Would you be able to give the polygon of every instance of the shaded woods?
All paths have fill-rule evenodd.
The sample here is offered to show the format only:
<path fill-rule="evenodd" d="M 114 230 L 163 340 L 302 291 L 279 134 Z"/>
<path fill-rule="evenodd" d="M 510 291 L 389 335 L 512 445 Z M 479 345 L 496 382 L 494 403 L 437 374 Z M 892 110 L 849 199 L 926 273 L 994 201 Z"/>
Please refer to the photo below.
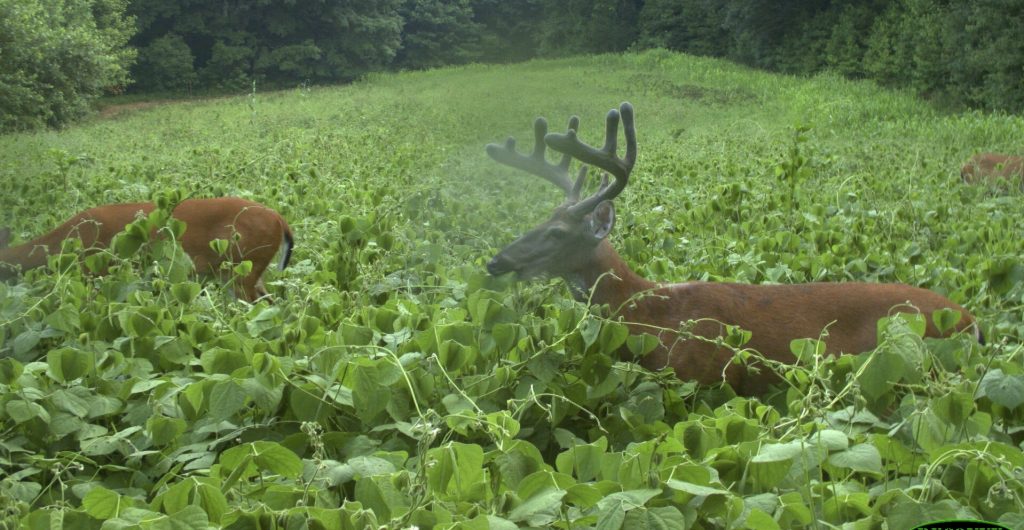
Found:
<path fill-rule="evenodd" d="M 0 48 L 6 71 L 0 79 L 0 105 L 7 115 L 1 129 L 25 129 L 41 124 L 60 125 L 83 113 L 70 99 L 96 97 L 106 90 L 192 94 L 242 90 L 256 84 L 271 87 L 347 82 L 374 71 L 427 68 L 473 62 L 515 62 L 531 58 L 658 48 L 725 58 L 759 68 L 795 74 L 808 74 L 829 69 L 853 78 L 869 78 L 887 86 L 906 87 L 942 105 L 1020 112 L 1024 107 L 1024 4 L 1014 0 L 983 0 L 969 3 L 944 0 L 769 1 L 765 0 L 409 0 L 334 0 L 316 3 L 279 0 L 201 2 L 193 0 L 0 0 L 0 41 L 33 45 Z M 58 42 L 64 34 L 97 35 L 87 80 L 52 97 L 65 78 L 52 72 L 83 71 L 82 58 L 53 46 L 40 48 L 40 41 Z M 65 32 L 25 23 L 46 18 L 15 16 L 35 9 L 78 25 Z M 91 8 L 96 22 L 80 23 Z M 38 103 L 39 98 L 56 100 L 56 107 Z"/>

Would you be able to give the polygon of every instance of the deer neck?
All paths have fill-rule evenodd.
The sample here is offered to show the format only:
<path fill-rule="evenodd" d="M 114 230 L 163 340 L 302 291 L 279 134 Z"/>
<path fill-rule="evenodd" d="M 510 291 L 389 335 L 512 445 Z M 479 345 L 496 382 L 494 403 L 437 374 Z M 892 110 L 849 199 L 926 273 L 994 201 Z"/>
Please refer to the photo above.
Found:
<path fill-rule="evenodd" d="M 604 238 L 594 250 L 594 257 L 581 269 L 566 277 L 577 299 L 581 301 L 589 300 L 595 304 L 608 304 L 614 311 L 640 293 L 656 288 L 657 284 L 647 280 L 633 271 L 612 247 L 608 240 Z"/>
<path fill-rule="evenodd" d="M 20 272 L 46 265 L 49 254 L 48 248 L 53 248 L 51 242 L 48 246 L 41 237 L 37 239 L 17 246 L 0 248 L 0 281 L 5 281 L 17 277 Z"/>

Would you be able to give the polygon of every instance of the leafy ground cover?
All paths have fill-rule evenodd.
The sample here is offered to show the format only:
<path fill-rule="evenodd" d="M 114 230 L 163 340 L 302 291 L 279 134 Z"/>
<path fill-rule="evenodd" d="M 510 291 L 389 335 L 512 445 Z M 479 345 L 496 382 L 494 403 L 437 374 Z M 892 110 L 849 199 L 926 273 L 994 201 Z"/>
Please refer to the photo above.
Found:
<path fill-rule="evenodd" d="M 164 242 L 145 243 L 138 254 L 112 252 L 106 276 L 90 275 L 68 254 L 0 289 L 0 524 L 7 527 L 204 528 L 518 528 L 906 528 L 932 519 L 981 518 L 1024 527 L 1024 366 L 1021 361 L 1024 206 L 1019 194 L 958 184 L 958 165 L 976 150 L 1019 152 L 1024 119 L 999 115 L 938 113 L 911 97 L 829 75 L 808 79 L 767 75 L 717 61 L 659 51 L 379 76 L 342 88 L 307 89 L 145 109 L 64 131 L 0 137 L 0 219 L 21 241 L 94 204 L 161 197 L 239 195 L 271 205 L 287 217 L 298 239 L 291 268 L 267 278 L 275 305 L 233 302 L 224 286 L 194 281 Z M 965 338 L 921 339 L 918 319 L 880 322 L 878 350 L 832 360 L 816 357 L 813 339 L 793 344 L 802 361 L 782 370 L 786 383 L 770 396 L 746 398 L 646 370 L 612 353 L 624 344 L 637 355 L 647 346 L 602 309 L 576 304 L 560 280 L 525 284 L 487 277 L 483 265 L 505 242 L 546 217 L 560 198 L 551 187 L 488 161 L 482 146 L 511 134 L 529 143 L 532 117 L 546 115 L 556 124 L 579 113 L 584 140 L 601 138 L 604 111 L 627 99 L 636 106 L 641 155 L 630 185 L 619 199 L 614 245 L 638 272 L 657 280 L 707 279 L 751 282 L 898 281 L 934 289 L 973 311 L 984 324 L 987 346 Z"/>

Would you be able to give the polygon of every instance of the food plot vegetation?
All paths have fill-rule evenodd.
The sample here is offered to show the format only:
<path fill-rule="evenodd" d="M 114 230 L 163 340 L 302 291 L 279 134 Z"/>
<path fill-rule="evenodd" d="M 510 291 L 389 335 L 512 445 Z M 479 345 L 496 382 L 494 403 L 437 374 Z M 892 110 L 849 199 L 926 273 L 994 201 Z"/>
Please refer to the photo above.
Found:
<path fill-rule="evenodd" d="M 0 528 L 208 528 L 906 528 L 933 520 L 971 517 L 1024 528 L 1024 310 L 1024 203 L 1019 192 L 960 184 L 959 167 L 976 151 L 1019 153 L 1024 145 L 1024 119 L 1004 115 L 944 114 L 908 95 L 825 74 L 810 79 L 763 74 L 723 62 L 654 51 L 376 76 L 346 87 L 303 89 L 156 106 L 60 131 L 0 137 L 0 224 L 12 227 L 15 244 L 51 229 L 76 212 L 98 204 L 156 199 L 163 208 L 122 235 L 109 251 L 79 260 L 76 246 L 0 289 Z M 951 319 L 945 314 L 882 320 L 876 351 L 825 359 L 816 336 L 792 343 L 798 362 L 788 367 L 760 365 L 739 328 L 721 339 L 739 362 L 781 372 L 779 391 L 751 398 L 642 369 L 635 360 L 653 347 L 651 336 L 631 336 L 609 308 L 577 303 L 562 280 L 523 282 L 487 276 L 485 265 L 498 249 L 545 218 L 562 197 L 548 184 L 490 161 L 482 148 L 511 134 L 529 146 L 534 116 L 545 115 L 557 131 L 573 113 L 581 116 L 580 137 L 593 144 L 603 138 L 605 112 L 626 99 L 635 106 L 640 155 L 627 190 L 617 199 L 612 244 L 637 272 L 653 280 L 766 282 L 851 281 L 901 282 L 934 290 L 971 310 L 983 324 L 986 346 L 967 336 L 922 340 L 923 318 Z M 265 278 L 274 304 L 234 301 L 229 286 L 197 280 L 171 239 L 152 239 L 173 203 L 189 197 L 239 196 L 268 205 L 288 219 L 297 240 L 290 267 Z"/>

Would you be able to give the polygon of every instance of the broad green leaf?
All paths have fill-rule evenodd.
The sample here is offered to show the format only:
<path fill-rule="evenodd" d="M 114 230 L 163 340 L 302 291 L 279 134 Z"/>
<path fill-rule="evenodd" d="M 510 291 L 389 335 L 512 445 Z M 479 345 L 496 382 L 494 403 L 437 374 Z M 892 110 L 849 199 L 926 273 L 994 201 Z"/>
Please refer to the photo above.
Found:
<path fill-rule="evenodd" d="M 10 385 L 24 372 L 24 365 L 13 358 L 4 358 L 0 360 L 0 384 Z"/>
<path fill-rule="evenodd" d="M 13 341 L 13 354 L 16 359 L 23 361 L 29 360 L 26 354 L 36 346 L 41 339 L 41 333 L 35 330 L 29 329 L 16 336 Z"/>
<path fill-rule="evenodd" d="M 182 282 L 173 284 L 171 287 L 171 294 L 176 301 L 181 304 L 188 304 L 197 298 L 201 290 L 202 286 L 196 282 L 184 281 Z"/>
<path fill-rule="evenodd" d="M 566 489 L 566 495 L 563 500 L 564 503 L 573 505 L 582 509 L 587 509 L 595 505 L 604 497 L 604 493 L 597 487 L 591 484 L 575 484 Z"/>
<path fill-rule="evenodd" d="M 79 313 L 73 306 L 63 306 L 51 313 L 44 318 L 44 322 L 50 326 L 63 332 L 72 333 L 78 331 L 81 326 L 81 322 L 79 317 Z"/>
<path fill-rule="evenodd" d="M 35 482 L 19 481 L 9 480 L 0 487 L 0 491 L 11 498 L 26 503 L 31 503 L 39 495 L 42 490 L 42 485 Z"/>
<path fill-rule="evenodd" d="M 159 496 L 158 500 L 164 512 L 169 513 L 174 513 L 183 509 L 190 504 L 191 496 L 195 488 L 195 482 L 191 479 L 185 479 L 171 485 Z"/>
<path fill-rule="evenodd" d="M 259 467 L 288 478 L 293 478 L 299 476 L 302 470 L 302 463 L 298 456 L 292 451 L 274 442 L 259 441 L 251 444 L 254 460 Z"/>
<path fill-rule="evenodd" d="M 391 462 L 385 459 L 373 456 L 358 456 L 350 459 L 346 462 L 352 469 L 355 474 L 362 477 L 378 475 L 386 475 L 396 472 L 396 467 Z"/>
<path fill-rule="evenodd" d="M 962 316 L 959 311 L 948 308 L 941 308 L 941 309 L 934 311 L 931 316 L 933 322 L 942 334 L 952 333 L 957 323 L 961 322 Z"/>
<path fill-rule="evenodd" d="M 556 458 L 556 468 L 559 472 L 576 476 L 577 480 L 581 482 L 588 482 L 596 479 L 601 472 L 602 458 L 607 447 L 607 442 L 602 436 L 596 444 L 577 445 L 560 454 Z"/>
<path fill-rule="evenodd" d="M 616 322 L 606 321 L 601 326 L 600 334 L 598 340 L 601 346 L 601 351 L 607 354 L 611 354 L 617 352 L 625 343 L 629 336 L 629 328 L 624 324 Z"/>
<path fill-rule="evenodd" d="M 37 417 L 48 423 L 50 420 L 50 414 L 39 404 L 17 399 L 6 402 L 5 409 L 8 415 L 17 423 L 23 423 Z"/>
<path fill-rule="evenodd" d="M 391 396 L 390 390 L 379 383 L 378 371 L 375 366 L 361 365 L 355 367 L 352 376 L 352 387 L 353 403 L 357 414 L 364 422 L 371 422 L 380 412 L 384 411 Z"/>
<path fill-rule="evenodd" d="M 1012 409 L 1019 407 L 1024 401 L 1024 376 L 1006 374 L 1000 369 L 996 368 L 987 372 L 982 379 L 980 385 L 981 395 L 989 398 L 994 403 Z"/>
<path fill-rule="evenodd" d="M 697 496 L 722 495 L 730 495 L 729 491 L 717 488 L 709 487 L 674 479 L 668 479 L 665 483 L 669 488 L 691 494 Z"/>
<path fill-rule="evenodd" d="M 229 418 L 241 409 L 245 405 L 246 397 L 244 390 L 233 380 L 218 381 L 213 387 L 211 391 L 209 413 L 213 419 L 222 420 Z"/>
<path fill-rule="evenodd" d="M 594 530 L 619 530 L 623 527 L 623 523 L 626 515 L 626 511 L 623 506 L 623 501 L 619 500 L 617 502 L 611 503 L 607 503 L 603 506 L 599 506 L 598 520 Z"/>
<path fill-rule="evenodd" d="M 919 525 L 930 522 L 952 520 L 958 517 L 956 502 L 951 500 L 941 501 L 936 503 L 920 502 L 903 496 L 888 512 L 886 518 L 891 528 L 914 528 Z"/>
<path fill-rule="evenodd" d="M 469 501 L 478 500 L 484 498 L 485 490 L 479 486 L 484 483 L 483 460 L 483 451 L 480 446 L 453 442 L 428 451 L 428 458 L 432 465 L 427 469 L 428 486 L 435 495 L 454 500 Z"/>
<path fill-rule="evenodd" d="M 684 516 L 676 507 L 670 506 L 649 508 L 645 507 L 632 510 L 626 513 L 623 523 L 623 528 L 643 530 L 643 529 L 660 530 L 674 530 L 687 528 Z"/>
<path fill-rule="evenodd" d="M 157 415 L 153 415 L 146 423 L 146 430 L 155 446 L 163 446 L 171 443 L 176 440 L 179 435 L 186 431 L 187 425 L 185 421 L 179 418 L 170 418 Z"/>
<path fill-rule="evenodd" d="M 68 390 L 61 389 L 54 392 L 50 399 L 53 405 L 60 409 L 78 417 L 87 417 L 89 410 L 89 402 L 76 394 Z"/>
<path fill-rule="evenodd" d="M 881 473 L 882 469 L 881 464 L 881 457 L 877 449 L 874 445 L 867 443 L 852 446 L 847 450 L 836 452 L 829 456 L 828 461 L 831 465 L 841 468 L 849 469 L 860 472 L 877 473 Z"/>
<path fill-rule="evenodd" d="M 597 341 L 602 325 L 600 320 L 592 316 L 588 316 L 581 321 L 579 331 L 584 343 L 585 348 L 587 349 Z"/>
<path fill-rule="evenodd" d="M 813 443 L 820 444 L 829 451 L 835 451 L 846 450 L 849 446 L 849 440 L 846 434 L 840 431 L 832 429 L 824 429 L 813 434 L 808 437 L 808 442 Z"/>
<path fill-rule="evenodd" d="M 126 508 L 131 506 L 131 503 L 123 500 L 121 496 L 115 492 L 98 485 L 90 490 L 82 500 L 82 505 L 86 512 L 93 517 L 103 520 L 112 518 L 117 516 Z"/>
<path fill-rule="evenodd" d="M 492 515 L 486 515 L 487 530 L 515 530 L 519 527 L 515 523 L 504 518 Z"/>
<path fill-rule="evenodd" d="M 549 524 L 558 518 L 562 499 L 567 492 L 561 489 L 551 488 L 540 492 L 527 499 L 508 513 L 508 519 L 514 522 L 524 521 L 533 526 L 540 526 Z"/>
<path fill-rule="evenodd" d="M 524 478 L 540 470 L 544 463 L 539 451 L 533 446 L 519 440 L 518 442 L 501 454 L 494 457 L 494 462 L 499 472 L 502 483 L 510 489 L 516 489 Z"/>
<path fill-rule="evenodd" d="M 807 502 L 799 492 L 793 491 L 782 494 L 779 497 L 783 511 L 783 521 L 789 520 L 801 525 L 806 525 L 811 523 L 813 516 Z"/>
<path fill-rule="evenodd" d="M 512 350 L 521 332 L 522 325 L 513 323 L 498 323 L 491 329 L 491 334 L 495 341 L 499 352 L 508 352 Z"/>
<path fill-rule="evenodd" d="M 799 441 L 794 441 L 785 443 L 772 443 L 763 445 L 755 456 L 750 461 L 756 463 L 767 462 L 778 462 L 791 460 L 801 453 L 806 450 L 806 445 Z"/>
<path fill-rule="evenodd" d="M 634 335 L 630 335 L 627 339 L 626 343 L 628 348 L 633 355 L 637 357 L 641 357 L 651 352 L 661 344 L 658 338 L 654 335 L 646 334 Z"/>
<path fill-rule="evenodd" d="M 67 382 L 80 378 L 89 372 L 95 365 L 94 355 L 90 352 L 84 352 L 69 348 L 54 349 L 47 353 L 47 362 L 49 366 L 51 375 L 57 380 L 61 382 Z"/>
<path fill-rule="evenodd" d="M 608 495 L 598 503 L 598 507 L 603 510 L 607 506 L 621 502 L 625 510 L 629 510 L 636 507 L 644 506 L 648 501 L 661 493 L 660 489 L 636 489 L 617 492 Z"/>
<path fill-rule="evenodd" d="M 929 410 L 914 416 L 910 419 L 914 441 L 923 449 L 928 453 L 932 453 L 941 449 L 947 442 L 948 437 L 956 435 L 955 430 L 949 427 L 950 425 L 942 421 Z"/>
<path fill-rule="evenodd" d="M 261 337 L 267 331 L 279 326 L 278 319 L 281 309 L 276 306 L 259 309 L 259 312 L 246 323 L 246 327 L 251 337 Z"/>
<path fill-rule="evenodd" d="M 751 495 L 743 498 L 744 505 L 748 508 L 761 510 L 765 513 L 774 513 L 779 505 L 779 496 L 774 493 L 760 493 L 762 494 Z"/>
<path fill-rule="evenodd" d="M 131 389 L 131 393 L 134 394 L 153 391 L 152 390 L 169 383 L 167 381 L 160 379 L 150 379 L 148 380 L 141 380 L 133 384 Z"/>
<path fill-rule="evenodd" d="M 488 431 L 499 439 L 511 439 L 516 437 L 520 431 L 520 424 L 512 416 L 508 411 L 500 411 L 486 415 L 487 425 Z"/>
<path fill-rule="evenodd" d="M 891 390 L 896 383 L 902 378 L 905 365 L 904 360 L 897 354 L 879 349 L 871 353 L 861 354 L 866 356 L 867 367 L 858 375 L 857 379 L 865 396 L 872 400 L 876 400 Z"/>
<path fill-rule="evenodd" d="M 387 476 L 378 475 L 371 477 L 365 477 L 357 480 L 354 491 L 356 499 L 382 519 L 391 519 L 404 516 L 409 510 L 410 502 L 405 493 L 399 491 Z"/>
<path fill-rule="evenodd" d="M 805 338 L 795 339 L 790 342 L 790 350 L 800 363 L 807 364 L 811 364 L 816 360 L 822 357 L 826 350 L 826 342 L 817 339 Z"/>

